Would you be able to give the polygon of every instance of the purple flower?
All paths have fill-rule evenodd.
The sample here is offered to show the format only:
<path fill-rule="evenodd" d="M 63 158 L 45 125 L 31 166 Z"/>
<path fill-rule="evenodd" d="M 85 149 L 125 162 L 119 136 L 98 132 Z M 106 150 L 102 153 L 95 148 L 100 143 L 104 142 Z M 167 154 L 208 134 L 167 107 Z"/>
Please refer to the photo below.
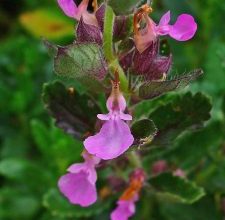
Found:
<path fill-rule="evenodd" d="M 97 179 L 97 175 L 96 172 L 95 167 L 100 161 L 100 159 L 85 152 L 82 157 L 86 160 L 82 163 L 79 163 L 71 165 L 68 169 L 69 173 L 61 177 L 58 182 L 58 186 L 61 192 L 70 202 L 70 203 L 79 205 L 83 207 L 86 207 L 96 202 L 97 198 L 97 192 L 95 184 Z"/>
<path fill-rule="evenodd" d="M 134 140 L 129 127 L 123 120 L 132 120 L 132 116 L 124 113 L 126 107 L 126 103 L 125 99 L 119 90 L 119 82 L 113 82 L 112 92 L 106 103 L 109 114 L 98 114 L 97 117 L 101 120 L 106 121 L 100 130 L 100 132 L 93 136 L 88 137 L 84 142 L 84 146 L 89 153 L 95 155 L 100 158 L 106 160 L 112 159 L 117 157 L 124 153 L 132 144 Z"/>
<path fill-rule="evenodd" d="M 135 211 L 135 201 L 137 201 L 138 197 L 137 198 L 130 200 L 119 200 L 117 203 L 118 206 L 117 207 L 111 214 L 111 220 L 126 220 L 130 217 L 134 215 Z"/>
<path fill-rule="evenodd" d="M 89 1 L 90 0 L 82 0 L 82 2 L 77 6 L 74 2 L 73 0 L 57 0 L 60 7 L 67 16 L 75 19 L 79 21 L 81 18 L 82 16 L 84 21 L 84 22 L 91 25 L 98 26 L 98 23 L 96 18 L 94 14 L 88 12 L 87 9 Z"/>
<path fill-rule="evenodd" d="M 145 5 L 141 8 L 142 10 L 143 11 L 139 11 L 135 14 L 134 27 L 135 33 L 134 38 L 136 46 L 140 53 L 142 53 L 152 42 L 156 40 L 158 36 L 161 36 L 168 35 L 173 38 L 179 41 L 186 41 L 190 39 L 194 36 L 197 29 L 197 25 L 194 19 L 191 15 L 187 14 L 181 14 L 177 19 L 177 20 L 174 25 L 169 25 L 170 19 L 170 11 L 163 15 L 158 25 L 156 25 L 154 21 L 148 16 L 148 12 L 151 12 L 150 7 Z M 141 20 L 143 20 L 144 19 L 146 23 L 146 27 L 142 29 L 139 29 L 139 24 Z"/>

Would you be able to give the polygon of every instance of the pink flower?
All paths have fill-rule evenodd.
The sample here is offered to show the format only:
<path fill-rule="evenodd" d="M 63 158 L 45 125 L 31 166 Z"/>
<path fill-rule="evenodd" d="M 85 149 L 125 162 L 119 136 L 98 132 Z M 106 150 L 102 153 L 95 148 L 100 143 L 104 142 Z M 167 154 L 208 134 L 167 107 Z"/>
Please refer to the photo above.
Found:
<path fill-rule="evenodd" d="M 69 173 L 61 177 L 58 182 L 58 186 L 61 192 L 70 202 L 70 203 L 79 205 L 83 207 L 86 207 L 94 203 L 97 199 L 97 193 L 95 184 L 97 179 L 97 175 L 96 172 L 95 167 L 100 161 L 100 159 L 85 152 L 82 157 L 86 160 L 82 163 L 79 163 L 71 165 L 68 169 Z"/>
<path fill-rule="evenodd" d="M 106 160 L 112 159 L 117 157 L 124 153 L 132 144 L 134 140 L 129 127 L 123 120 L 132 120 L 132 116 L 124 113 L 126 107 L 126 103 L 125 99 L 119 90 L 119 82 L 113 82 L 112 92 L 106 103 L 109 114 L 98 114 L 97 117 L 101 120 L 107 121 L 103 125 L 99 133 L 93 136 L 88 137 L 84 142 L 84 146 L 89 153 L 95 155 L 100 158 Z"/>
<path fill-rule="evenodd" d="M 170 15 L 170 11 L 163 15 L 158 25 L 149 17 L 147 13 L 149 9 L 146 5 L 142 7 L 144 12 L 140 12 L 135 15 L 137 17 L 134 22 L 135 28 L 135 33 L 134 38 L 136 46 L 139 52 L 141 53 L 154 41 L 155 41 L 158 36 L 161 36 L 168 35 L 176 40 L 181 41 L 186 41 L 192 38 L 195 34 L 197 29 L 197 25 L 194 19 L 191 15 L 187 14 L 181 14 L 177 19 L 177 20 L 174 25 L 170 25 L 169 23 L 171 18 Z M 146 27 L 143 29 L 139 29 L 140 16 L 141 16 L 141 20 L 144 19 L 146 23 Z"/>
<path fill-rule="evenodd" d="M 134 198 L 136 199 L 128 200 L 119 200 L 117 203 L 118 206 L 117 207 L 111 214 L 111 220 L 126 220 L 130 217 L 134 215 L 135 211 L 135 201 L 139 200 L 138 199 L 138 197 Z"/>
<path fill-rule="evenodd" d="M 128 218 L 134 215 L 135 211 L 135 202 L 138 201 L 139 197 L 139 193 L 142 187 L 146 177 L 144 171 L 141 169 L 136 169 L 131 176 L 129 186 L 122 195 L 117 203 L 117 207 L 116 208 L 111 214 L 111 220 L 128 220 Z"/>
<path fill-rule="evenodd" d="M 98 26 L 97 20 L 94 14 L 88 12 L 87 9 L 89 1 L 90 0 L 82 0 L 78 7 L 73 0 L 57 0 L 60 7 L 67 16 L 75 19 L 79 21 L 81 18 L 82 17 L 83 17 L 84 22 L 91 25 Z"/>

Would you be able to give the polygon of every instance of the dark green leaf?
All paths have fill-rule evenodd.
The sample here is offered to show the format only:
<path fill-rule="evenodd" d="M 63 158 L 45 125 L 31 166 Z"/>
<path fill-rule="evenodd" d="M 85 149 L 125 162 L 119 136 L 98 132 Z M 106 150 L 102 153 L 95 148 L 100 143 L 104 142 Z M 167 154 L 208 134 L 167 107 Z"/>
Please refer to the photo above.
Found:
<path fill-rule="evenodd" d="M 131 129 L 132 135 L 133 133 L 134 138 L 139 140 L 142 139 L 148 139 L 152 140 L 152 139 L 155 135 L 157 131 L 157 129 L 153 121 L 148 119 L 142 119 L 132 124 Z"/>
<path fill-rule="evenodd" d="M 162 173 L 158 175 L 149 179 L 149 184 L 155 188 L 158 192 L 159 196 L 160 196 L 176 201 L 190 204 L 198 200 L 205 195 L 203 188 L 196 186 L 196 184 L 186 179 L 176 176 L 175 176 L 170 173 Z"/>
<path fill-rule="evenodd" d="M 51 212 L 53 216 L 55 216 L 67 218 L 72 218 L 88 217 L 98 215 L 103 211 L 109 207 L 110 203 L 110 202 L 97 201 L 96 203 L 91 206 L 83 208 L 77 205 L 71 205 L 68 200 L 63 197 L 64 196 L 59 193 L 59 191 L 55 189 L 51 189 L 44 195 L 43 202 L 44 206 Z"/>
<path fill-rule="evenodd" d="M 190 127 L 194 128 L 198 127 L 202 125 L 204 121 L 208 120 L 210 117 L 211 104 L 209 98 L 204 95 L 200 93 L 193 95 L 191 93 L 187 93 L 187 94 L 180 96 L 168 103 L 164 105 L 160 106 L 150 113 L 149 118 L 153 120 L 157 127 L 159 131 L 153 142 L 157 145 L 157 142 L 163 144 L 169 144 L 171 140 L 174 140 L 177 136 Z"/>
<path fill-rule="evenodd" d="M 205 127 L 199 131 L 193 132 L 189 132 L 184 135 L 180 138 L 178 139 L 174 145 L 174 150 L 171 151 L 167 157 L 169 159 L 175 163 L 179 164 L 180 167 L 184 169 L 190 169 L 194 166 L 198 166 L 202 159 L 213 152 L 217 152 L 216 150 L 218 149 L 223 142 L 225 130 L 224 126 L 224 122 L 216 121 L 214 121 L 210 123 Z M 215 156 L 218 157 L 218 155 Z"/>
<path fill-rule="evenodd" d="M 151 99 L 161 95 L 168 92 L 172 91 L 176 89 L 182 88 L 186 86 L 192 81 L 199 77 L 199 76 L 203 74 L 203 72 L 200 68 L 189 73 L 179 77 L 175 79 L 162 81 L 156 81 L 146 82 L 141 85 L 139 89 L 139 96 L 144 99 Z"/>
<path fill-rule="evenodd" d="M 93 99 L 87 95 L 79 95 L 76 90 L 72 92 L 65 88 L 63 84 L 57 81 L 51 83 L 45 84 L 43 90 L 43 100 L 47 108 L 56 120 L 56 125 L 61 128 L 66 132 L 70 134 L 79 139 L 83 139 L 85 132 L 93 132 L 94 126 L 95 128 L 96 116 L 99 112 L 100 114 L 100 109 Z"/>
<path fill-rule="evenodd" d="M 162 219 L 171 220 L 177 219 L 178 220 L 204 220 L 209 219 L 216 220 L 220 220 L 222 219 L 222 215 L 223 214 L 218 211 L 218 206 L 217 202 L 214 197 L 215 196 L 208 195 L 210 196 L 205 197 L 193 204 L 177 204 L 169 202 L 161 201 L 160 202 L 159 206 L 160 212 L 163 216 Z"/>
<path fill-rule="evenodd" d="M 21 191 L 20 191 L 14 187 L 14 188 L 5 187 L 0 190 L 0 219 L 4 220 L 13 219 L 34 219 L 40 209 L 41 205 L 39 200 L 33 194 Z"/>

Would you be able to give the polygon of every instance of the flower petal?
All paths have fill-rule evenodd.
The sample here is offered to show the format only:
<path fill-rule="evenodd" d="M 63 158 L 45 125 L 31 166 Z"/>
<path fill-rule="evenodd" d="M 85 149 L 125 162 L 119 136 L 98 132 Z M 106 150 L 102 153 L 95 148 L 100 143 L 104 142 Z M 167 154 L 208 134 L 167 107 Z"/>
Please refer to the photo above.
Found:
<path fill-rule="evenodd" d="M 170 15 L 170 11 L 169 11 L 163 15 L 160 20 L 159 25 L 160 26 L 168 25 L 170 21 L 171 17 Z"/>
<path fill-rule="evenodd" d="M 134 140 L 129 127 L 124 121 L 117 119 L 119 120 L 110 120 L 104 123 L 99 133 L 93 136 L 91 136 L 84 141 L 84 145 L 87 151 L 91 154 L 93 154 L 102 159 L 107 160 L 115 158 L 119 156 L 127 150 L 132 144 Z"/>
<path fill-rule="evenodd" d="M 120 119 L 125 120 L 127 121 L 132 120 L 132 116 L 130 114 L 126 114 L 122 112 L 120 114 Z"/>
<path fill-rule="evenodd" d="M 192 38 L 194 35 L 197 29 L 197 25 L 194 19 L 191 15 L 185 14 L 181 14 L 177 19 L 176 23 L 173 25 L 171 25 L 169 35 L 173 38 L 179 41 L 186 41 Z"/>
<path fill-rule="evenodd" d="M 146 23 L 147 23 L 146 27 L 144 29 L 140 30 L 139 29 L 139 33 L 134 35 L 134 39 L 135 45 L 140 54 L 141 53 L 147 49 L 152 43 L 153 42 L 155 42 L 157 38 L 158 32 L 157 32 L 158 30 L 156 25 L 150 17 L 147 17 Z"/>
<path fill-rule="evenodd" d="M 109 113 L 107 114 L 99 114 L 98 113 L 97 118 L 104 121 L 110 120 L 111 116 L 111 114 Z"/>
<path fill-rule="evenodd" d="M 86 207 L 96 202 L 97 198 L 96 186 L 94 184 L 90 183 L 88 179 L 88 175 L 84 172 L 82 172 L 75 174 L 69 173 L 61 177 L 58 182 L 58 186 L 62 194 L 73 204 L 77 204 L 83 207 Z"/>
<path fill-rule="evenodd" d="M 60 7 L 67 16 L 74 18 L 77 13 L 78 13 L 78 9 L 76 5 L 73 0 L 58 0 L 58 3 Z"/>
<path fill-rule="evenodd" d="M 84 172 L 87 168 L 87 167 L 85 163 L 74 163 L 76 164 L 72 164 L 67 170 L 68 172 L 73 173 L 78 173 L 83 170 Z"/>
<path fill-rule="evenodd" d="M 133 201 L 119 201 L 118 204 L 117 208 L 111 213 L 111 220 L 128 220 L 128 218 L 132 216 L 133 214 L 134 216 L 135 210 L 135 205 Z"/>

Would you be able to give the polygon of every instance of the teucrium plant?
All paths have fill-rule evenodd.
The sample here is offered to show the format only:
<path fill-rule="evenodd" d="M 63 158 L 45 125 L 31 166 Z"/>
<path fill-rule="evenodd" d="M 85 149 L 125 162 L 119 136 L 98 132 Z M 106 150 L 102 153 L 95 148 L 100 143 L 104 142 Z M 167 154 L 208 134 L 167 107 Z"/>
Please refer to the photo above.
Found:
<path fill-rule="evenodd" d="M 68 173 L 62 176 L 59 180 L 58 185 L 61 192 L 72 204 L 84 207 L 90 206 L 98 200 L 96 185 L 98 169 L 104 169 L 112 164 L 116 169 L 111 170 L 111 175 L 117 176 L 117 181 L 126 181 L 125 187 L 116 207 L 111 215 L 111 220 L 125 220 L 135 214 L 135 203 L 141 198 L 140 193 L 142 189 L 154 192 L 158 191 L 165 196 L 184 203 L 191 203 L 204 196 L 204 190 L 187 179 L 187 175 L 178 166 L 176 170 L 161 170 L 159 163 L 154 164 L 154 169 L 161 171 L 156 173 L 150 172 L 143 162 L 151 153 L 152 148 L 156 149 L 166 145 L 169 147 L 171 142 L 175 140 L 186 129 L 193 129 L 203 125 L 204 121 L 208 120 L 211 106 L 207 97 L 200 93 L 193 95 L 189 93 L 185 95 L 178 95 L 167 103 L 159 105 L 147 112 L 141 108 L 144 99 L 151 103 L 158 102 L 150 99 L 158 97 L 165 93 L 185 86 L 203 73 L 199 68 L 177 77 L 170 77 L 172 66 L 172 53 L 163 56 L 160 51 L 160 36 L 168 35 L 178 41 L 185 41 L 190 39 L 194 36 L 197 29 L 197 25 L 193 17 L 187 14 L 180 15 L 174 24 L 170 24 L 170 12 L 165 13 L 157 25 L 151 18 L 152 8 L 146 4 L 138 7 L 141 1 L 136 0 L 128 1 L 129 6 L 124 12 L 112 1 L 98 5 L 97 1 L 92 1 L 93 13 L 87 10 L 89 0 L 82 0 L 79 5 L 72 0 L 58 0 L 58 4 L 66 15 L 78 21 L 76 28 L 76 34 L 74 42 L 66 46 L 57 46 L 45 40 L 45 44 L 54 59 L 54 71 L 58 76 L 67 78 L 78 83 L 84 88 L 85 94 L 80 94 L 76 87 L 67 87 L 58 81 L 49 83 L 44 86 L 43 100 L 51 114 L 56 120 L 56 125 L 79 140 L 83 141 L 84 149 L 83 154 L 84 162 L 71 165 L 68 169 Z M 102 114 L 98 98 L 100 94 L 105 94 L 107 98 L 106 106 L 109 113 Z M 105 187 L 112 188 L 111 195 L 115 192 L 111 181 Z M 136 110 L 142 117 L 134 117 Z M 128 161 L 122 168 L 121 161 Z"/>

